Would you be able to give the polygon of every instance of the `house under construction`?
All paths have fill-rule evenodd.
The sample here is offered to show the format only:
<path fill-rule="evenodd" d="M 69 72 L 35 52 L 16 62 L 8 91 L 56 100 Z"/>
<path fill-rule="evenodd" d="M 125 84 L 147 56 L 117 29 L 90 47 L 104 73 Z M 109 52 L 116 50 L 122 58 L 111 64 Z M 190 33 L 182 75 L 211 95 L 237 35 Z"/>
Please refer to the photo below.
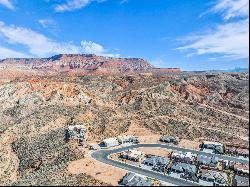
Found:
<path fill-rule="evenodd" d="M 65 137 L 66 141 L 74 140 L 79 142 L 79 145 L 83 145 L 84 143 L 85 142 L 87 129 L 82 125 L 72 125 L 67 128 Z"/>

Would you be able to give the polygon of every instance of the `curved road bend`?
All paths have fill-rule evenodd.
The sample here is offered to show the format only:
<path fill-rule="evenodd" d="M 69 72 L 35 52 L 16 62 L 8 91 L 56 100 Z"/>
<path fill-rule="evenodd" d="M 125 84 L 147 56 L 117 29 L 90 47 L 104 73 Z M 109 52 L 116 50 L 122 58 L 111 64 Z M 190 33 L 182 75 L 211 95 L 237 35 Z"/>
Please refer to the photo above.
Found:
<path fill-rule="evenodd" d="M 133 145 L 116 149 L 112 150 L 102 150 L 93 152 L 91 155 L 93 158 L 103 163 L 110 165 L 130 171 L 136 173 L 144 175 L 150 177 L 155 178 L 159 180 L 174 184 L 174 185 L 183 186 L 198 186 L 198 184 L 180 179 L 168 176 L 148 170 L 143 169 L 135 166 L 127 165 L 127 164 L 112 160 L 108 158 L 109 155 L 124 151 L 129 149 L 133 149 L 142 147 L 155 148 L 161 148 L 170 149 L 174 151 L 177 151 L 190 152 L 194 154 L 202 154 L 208 156 L 215 156 L 215 155 L 220 159 L 222 159 L 237 162 L 249 164 L 249 161 L 240 159 L 239 158 L 231 157 L 224 155 L 220 155 L 216 154 L 206 153 L 198 151 L 182 148 L 165 144 L 139 144 L 137 145 Z"/>
<path fill-rule="evenodd" d="M 114 160 L 111 160 L 107 157 L 111 154 L 108 153 L 108 151 L 95 151 L 97 152 L 93 152 L 91 156 L 95 159 L 103 163 L 126 170 L 132 172 L 143 175 L 160 180 L 166 182 L 179 186 L 198 186 L 198 184 L 175 178 L 158 173 L 156 173 L 156 172 L 144 169 L 134 166 L 125 164 Z"/>

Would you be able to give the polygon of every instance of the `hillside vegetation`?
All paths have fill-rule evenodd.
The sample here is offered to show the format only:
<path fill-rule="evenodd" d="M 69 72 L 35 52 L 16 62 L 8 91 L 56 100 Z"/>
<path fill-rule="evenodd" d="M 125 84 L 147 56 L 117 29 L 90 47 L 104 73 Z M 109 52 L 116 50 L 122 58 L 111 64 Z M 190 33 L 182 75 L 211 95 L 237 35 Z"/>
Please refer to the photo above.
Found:
<path fill-rule="evenodd" d="M 191 140 L 198 139 L 216 140 L 223 142 L 233 142 L 248 145 L 249 122 L 248 118 L 249 112 L 249 74 L 186 74 L 164 77 L 156 77 L 149 75 L 111 76 L 59 76 L 43 77 L 35 76 L 27 78 L 16 78 L 11 80 L 0 78 L 0 185 L 106 185 L 85 174 L 75 175 L 68 173 L 67 168 L 68 162 L 79 159 L 84 156 L 77 148 L 76 144 L 67 144 L 64 140 L 64 131 L 67 126 L 74 124 L 85 124 L 88 130 L 88 141 L 101 142 L 103 138 L 116 136 L 126 132 L 132 123 L 139 127 L 150 131 L 156 134 L 163 134 L 174 135 Z"/>

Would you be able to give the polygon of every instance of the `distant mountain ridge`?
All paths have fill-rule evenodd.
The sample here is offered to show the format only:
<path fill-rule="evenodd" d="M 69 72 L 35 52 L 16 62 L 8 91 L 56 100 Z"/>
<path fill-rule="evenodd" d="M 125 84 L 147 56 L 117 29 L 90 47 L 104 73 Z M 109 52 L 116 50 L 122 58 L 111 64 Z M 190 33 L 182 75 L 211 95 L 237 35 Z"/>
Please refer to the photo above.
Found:
<path fill-rule="evenodd" d="M 249 68 L 243 68 L 237 67 L 233 69 L 224 70 L 224 71 L 229 72 L 234 72 L 241 73 L 242 71 L 242 73 L 246 72 L 244 73 L 249 72 Z"/>
<path fill-rule="evenodd" d="M 126 71 L 133 70 L 131 71 L 140 70 L 146 70 L 154 67 L 144 60 L 139 58 L 116 58 L 97 56 L 92 54 L 88 55 L 82 54 L 84 55 L 61 54 L 59 55 L 53 56 L 49 58 L 21 58 L 5 59 L 0 62 L 1 65 L 18 67 L 21 68 L 21 67 L 29 69 L 46 70 L 46 69 L 51 70 L 64 71 L 81 69 L 84 70 L 95 70 L 100 67 L 105 68 L 116 68 L 120 71 Z"/>
<path fill-rule="evenodd" d="M 249 72 L 249 68 L 244 68 L 236 67 L 232 69 L 227 69 L 217 70 L 213 70 L 203 71 L 206 72 L 216 72 L 220 73 L 221 72 L 236 73 L 248 73 Z"/>
<path fill-rule="evenodd" d="M 48 73 L 73 72 L 91 73 L 102 74 L 114 74 L 132 72 L 148 72 L 161 73 L 174 72 L 178 73 L 182 71 L 178 68 L 168 68 L 162 69 L 156 68 L 149 63 L 145 60 L 141 58 L 118 58 L 98 56 L 93 54 L 59 54 L 61 55 L 56 55 L 49 58 L 11 58 L 5 59 L 0 61 L 0 70 L 15 71 L 28 71 Z"/>

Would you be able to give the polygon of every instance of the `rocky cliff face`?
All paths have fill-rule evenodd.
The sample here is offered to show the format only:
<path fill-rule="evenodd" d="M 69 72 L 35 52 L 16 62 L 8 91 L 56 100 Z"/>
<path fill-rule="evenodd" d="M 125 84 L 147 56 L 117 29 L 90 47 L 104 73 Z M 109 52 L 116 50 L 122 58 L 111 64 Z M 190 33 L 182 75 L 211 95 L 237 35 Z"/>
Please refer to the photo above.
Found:
<path fill-rule="evenodd" d="M 50 58 L 38 59 L 7 59 L 0 61 L 1 69 L 13 69 L 28 70 L 59 71 L 79 70 L 86 71 L 94 71 L 98 69 L 108 69 L 119 72 L 134 71 L 144 71 L 153 68 L 149 63 L 142 59 L 136 58 L 117 58 L 105 57 L 93 55 L 57 55 Z"/>
<path fill-rule="evenodd" d="M 68 173 L 66 168 L 68 162 L 82 157 L 72 145 L 65 144 L 63 129 L 72 124 L 83 124 L 87 126 L 89 141 L 99 142 L 104 138 L 116 136 L 127 132 L 132 125 L 141 129 L 140 131 L 151 132 L 157 134 L 177 135 L 181 138 L 200 141 L 199 139 L 214 140 L 225 142 L 235 142 L 248 145 L 249 137 L 249 88 L 248 84 L 249 74 L 224 74 L 185 74 L 167 77 L 163 77 L 147 75 L 121 76 L 56 76 L 46 77 L 34 76 L 30 78 L 18 78 L 10 81 L 4 78 L 0 79 L 0 181 L 0 185 L 59 185 L 92 184 L 100 185 L 103 184 L 86 175 L 72 175 Z"/>
<path fill-rule="evenodd" d="M 180 73 L 182 71 L 177 68 L 170 68 L 160 69 L 154 68 L 151 64 L 144 60 L 139 58 L 115 58 L 107 57 L 92 55 L 93 54 L 87 55 L 75 55 L 66 54 L 62 55 L 57 55 L 50 58 L 46 58 L 38 59 L 40 58 L 18 59 L 6 59 L 0 61 L 0 77 L 8 76 L 12 77 L 16 77 L 32 75 L 52 75 L 64 73 L 74 75 L 78 74 L 85 75 L 89 74 L 96 75 L 108 75 L 112 74 L 115 75 L 119 74 L 136 73 L 143 73 L 147 72 L 155 74 Z"/>

